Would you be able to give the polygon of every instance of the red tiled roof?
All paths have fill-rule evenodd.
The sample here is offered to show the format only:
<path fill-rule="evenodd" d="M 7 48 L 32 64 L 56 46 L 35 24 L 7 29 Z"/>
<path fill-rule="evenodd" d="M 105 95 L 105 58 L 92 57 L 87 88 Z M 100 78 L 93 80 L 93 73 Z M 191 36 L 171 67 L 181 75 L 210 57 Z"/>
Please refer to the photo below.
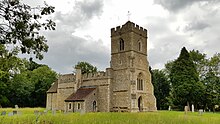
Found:
<path fill-rule="evenodd" d="M 48 93 L 57 93 L 58 83 L 58 81 L 54 82 L 54 83 L 47 92 Z"/>
<path fill-rule="evenodd" d="M 81 101 L 84 101 L 86 96 L 88 96 L 91 92 L 95 90 L 97 88 L 93 87 L 92 88 L 90 87 L 83 87 L 79 88 L 76 92 L 76 93 L 71 94 L 65 101 L 66 102 Z"/>

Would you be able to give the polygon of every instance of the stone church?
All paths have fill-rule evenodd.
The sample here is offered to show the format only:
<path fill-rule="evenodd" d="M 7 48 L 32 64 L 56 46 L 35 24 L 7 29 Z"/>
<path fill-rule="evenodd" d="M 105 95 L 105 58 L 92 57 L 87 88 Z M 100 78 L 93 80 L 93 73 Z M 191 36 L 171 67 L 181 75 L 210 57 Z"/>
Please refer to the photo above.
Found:
<path fill-rule="evenodd" d="M 151 82 L 151 75 L 149 71 L 149 64 L 147 58 L 147 30 L 139 26 L 132 22 L 128 21 L 124 25 L 116 27 L 111 29 L 111 56 L 110 67 L 103 71 L 95 73 L 81 74 L 81 69 L 79 68 L 76 69 L 76 73 L 70 74 L 60 75 L 57 81 L 52 84 L 51 88 L 47 92 L 47 103 L 46 108 L 50 110 L 62 110 L 68 112 L 131 112 L 152 111 L 156 111 L 156 101 L 155 97 L 153 93 L 153 86 Z"/>

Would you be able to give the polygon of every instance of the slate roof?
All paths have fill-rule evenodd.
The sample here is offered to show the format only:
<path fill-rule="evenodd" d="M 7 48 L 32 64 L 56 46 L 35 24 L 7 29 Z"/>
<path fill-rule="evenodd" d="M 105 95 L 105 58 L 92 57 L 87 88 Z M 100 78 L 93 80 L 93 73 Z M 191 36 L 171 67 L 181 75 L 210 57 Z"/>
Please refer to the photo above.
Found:
<path fill-rule="evenodd" d="M 58 84 L 58 80 L 55 82 L 54 83 L 47 92 L 48 93 L 57 93 Z"/>
<path fill-rule="evenodd" d="M 82 87 L 80 88 L 76 91 L 77 92 L 72 94 L 64 101 L 67 102 L 82 101 L 84 101 L 87 96 L 97 88 L 94 87 Z"/>

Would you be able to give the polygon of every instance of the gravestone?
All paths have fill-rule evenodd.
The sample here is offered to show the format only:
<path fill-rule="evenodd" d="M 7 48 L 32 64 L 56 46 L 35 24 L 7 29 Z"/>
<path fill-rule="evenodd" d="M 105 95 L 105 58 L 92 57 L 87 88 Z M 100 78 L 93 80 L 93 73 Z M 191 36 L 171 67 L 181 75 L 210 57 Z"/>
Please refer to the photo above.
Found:
<path fill-rule="evenodd" d="M 15 109 L 18 109 L 19 108 L 18 105 L 15 105 Z"/>
<path fill-rule="evenodd" d="M 188 108 L 188 106 L 185 106 L 184 109 L 185 114 L 187 114 Z"/>
<path fill-rule="evenodd" d="M 199 115 L 202 115 L 203 113 L 203 109 L 199 109 Z"/>
<path fill-rule="evenodd" d="M 13 116 L 13 112 L 9 112 L 8 115 L 9 116 Z"/>
<path fill-rule="evenodd" d="M 1 114 L 2 116 L 6 115 L 6 111 L 2 111 Z"/>
<path fill-rule="evenodd" d="M 55 115 L 56 114 L 56 110 L 52 110 L 52 114 Z"/>
<path fill-rule="evenodd" d="M 80 112 L 80 115 L 84 115 L 85 114 L 85 110 L 83 108 Z"/>
<path fill-rule="evenodd" d="M 46 115 L 48 111 L 49 110 L 45 110 L 42 112 Z"/>
<path fill-rule="evenodd" d="M 192 112 L 194 112 L 194 105 L 192 103 Z"/>
<path fill-rule="evenodd" d="M 15 115 L 19 112 L 18 111 L 14 110 L 13 113 L 13 115 Z"/>
<path fill-rule="evenodd" d="M 169 106 L 168 110 L 171 111 L 171 106 Z"/>
<path fill-rule="evenodd" d="M 35 115 L 39 115 L 39 111 L 37 110 L 35 110 L 34 113 Z"/>

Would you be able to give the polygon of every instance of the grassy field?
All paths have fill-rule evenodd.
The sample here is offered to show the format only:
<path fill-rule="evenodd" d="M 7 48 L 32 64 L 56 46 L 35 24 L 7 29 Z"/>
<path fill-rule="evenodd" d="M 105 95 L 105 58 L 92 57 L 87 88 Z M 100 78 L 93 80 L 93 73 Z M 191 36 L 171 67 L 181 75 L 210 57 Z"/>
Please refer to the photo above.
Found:
<path fill-rule="evenodd" d="M 0 116 L 0 124 L 220 124 L 220 114 L 218 113 L 203 113 L 203 115 L 199 115 L 197 112 L 193 113 L 189 112 L 185 115 L 184 112 L 168 111 L 147 112 L 141 113 L 88 113 L 84 114 L 76 113 L 64 113 L 56 112 L 56 114 L 53 114 L 50 112 L 46 114 L 40 115 L 35 115 L 34 112 L 36 110 L 43 112 L 45 110 L 42 108 L 29 108 L 19 109 L 20 114 L 11 116 L 8 116 L 8 113 L 13 111 L 15 109 L 6 108 L 8 109 L 0 109 L 0 112 L 5 111 L 7 112 L 6 116 Z"/>

